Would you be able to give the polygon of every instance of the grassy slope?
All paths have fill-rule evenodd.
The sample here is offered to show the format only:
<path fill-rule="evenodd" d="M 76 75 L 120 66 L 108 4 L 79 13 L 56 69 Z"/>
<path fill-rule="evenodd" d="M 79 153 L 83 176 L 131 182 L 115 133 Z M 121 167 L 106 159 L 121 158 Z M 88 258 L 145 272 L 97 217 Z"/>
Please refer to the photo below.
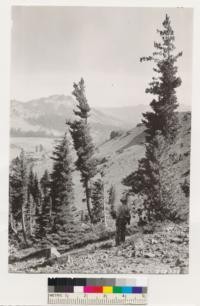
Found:
<path fill-rule="evenodd" d="M 115 186 L 116 194 L 116 206 L 120 201 L 121 195 L 125 188 L 121 183 L 122 179 L 132 171 L 137 168 L 138 160 L 143 156 L 145 151 L 143 143 L 142 145 L 140 144 L 144 142 L 144 127 L 136 127 L 131 130 L 122 134 L 122 135 L 108 141 L 101 145 L 98 149 L 97 157 L 101 158 L 106 157 L 107 161 L 104 165 L 104 169 L 105 175 L 104 180 L 106 193 L 112 184 Z M 140 141 L 138 141 L 138 135 L 142 136 L 141 137 Z"/>
<path fill-rule="evenodd" d="M 116 200 L 116 204 L 119 203 L 120 198 L 125 187 L 121 183 L 122 179 L 133 171 L 137 169 L 138 159 L 142 158 L 145 152 L 144 143 L 145 135 L 143 126 L 136 127 L 128 132 L 124 133 L 120 136 L 106 142 L 99 147 L 98 157 L 106 157 L 107 161 L 105 164 L 105 177 L 104 179 L 107 190 L 111 184 L 116 185 L 116 191 L 117 195 Z M 183 192 L 181 186 L 185 179 L 189 180 L 190 158 L 190 137 L 191 117 L 191 113 L 180 113 L 179 115 L 180 127 L 179 134 L 175 143 L 167 148 L 163 158 L 166 158 L 167 163 L 170 155 L 170 164 L 169 173 L 171 182 L 173 186 L 177 186 L 173 190 L 173 195 L 181 218 L 185 219 L 188 214 L 189 206 L 188 199 Z"/>

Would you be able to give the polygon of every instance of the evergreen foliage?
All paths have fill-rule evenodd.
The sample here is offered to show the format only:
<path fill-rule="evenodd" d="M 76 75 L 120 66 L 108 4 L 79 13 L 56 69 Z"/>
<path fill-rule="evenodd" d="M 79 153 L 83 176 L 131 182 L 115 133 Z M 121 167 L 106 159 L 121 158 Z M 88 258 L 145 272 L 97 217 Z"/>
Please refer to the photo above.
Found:
<path fill-rule="evenodd" d="M 32 193 L 36 206 L 36 217 L 40 214 L 41 208 L 41 193 L 39 183 L 38 177 L 36 173 L 34 174 L 33 189 L 33 195 Z"/>
<path fill-rule="evenodd" d="M 123 180 L 124 185 L 131 187 L 132 191 L 143 198 L 145 212 L 149 221 L 156 220 L 162 220 L 166 218 L 174 218 L 176 214 L 173 209 L 174 203 L 172 194 L 175 187 L 171 183 L 169 175 L 169 170 L 171 165 L 166 161 L 169 159 L 164 156 L 167 151 L 167 146 L 174 141 L 178 132 L 178 120 L 176 112 L 178 105 L 175 89 L 181 85 L 181 80 L 177 75 L 177 68 L 175 65 L 177 59 L 183 54 L 180 52 L 174 56 L 175 47 L 174 42 L 175 38 L 168 15 L 166 15 L 163 25 L 163 30 L 157 30 L 161 37 L 161 42 L 154 42 L 155 51 L 152 56 L 141 58 L 141 61 L 153 61 L 156 66 L 152 69 L 157 73 L 157 77 L 153 77 L 146 92 L 156 96 L 150 104 L 152 111 L 143 114 L 144 119 L 142 121 L 146 127 L 146 148 L 145 157 L 139 160 L 138 165 L 138 169 L 132 173 Z"/>
<path fill-rule="evenodd" d="M 37 225 L 36 221 L 37 223 L 36 214 L 36 205 L 33 197 L 32 194 L 29 193 L 29 191 L 28 191 L 28 195 L 29 211 L 30 216 L 29 219 L 29 224 L 30 236 L 33 238 L 35 235 L 37 231 Z"/>
<path fill-rule="evenodd" d="M 33 172 L 33 167 L 31 167 L 29 172 L 28 179 L 28 199 L 30 210 L 30 226 L 29 224 L 31 235 L 33 236 L 37 236 L 38 230 L 38 229 L 40 226 L 39 221 L 40 223 L 41 205 L 41 194 L 40 185 L 38 179 L 37 174 Z"/>
<path fill-rule="evenodd" d="M 131 187 L 131 191 L 136 194 L 143 198 L 144 209 L 147 215 L 148 221 L 158 220 L 162 220 L 165 218 L 170 218 L 175 204 L 173 200 L 172 192 L 173 186 L 171 185 L 171 181 L 169 177 L 170 169 L 170 164 L 166 155 L 167 148 L 164 136 L 158 131 L 151 142 L 146 145 L 146 157 L 139 160 L 138 169 L 123 180 L 123 184 L 127 186 Z"/>
<path fill-rule="evenodd" d="M 91 194 L 91 201 L 92 207 L 91 211 L 93 218 L 93 223 L 102 222 L 104 221 L 104 191 L 102 179 L 101 181 L 100 179 L 94 182 Z"/>
<path fill-rule="evenodd" d="M 54 149 L 52 158 L 54 162 L 53 166 L 53 170 L 51 176 L 51 190 L 52 206 L 52 210 L 54 217 L 54 229 L 57 230 L 61 229 L 69 221 L 70 208 L 73 202 L 73 193 L 72 170 L 72 160 L 70 154 L 69 140 L 68 140 L 66 132 L 64 136 L 57 144 Z M 43 192 L 48 192 L 45 188 L 43 184 Z M 42 185 L 44 182 L 44 176 L 43 178 Z"/>
<path fill-rule="evenodd" d="M 50 177 L 50 176 L 47 170 L 46 169 L 40 181 L 41 190 L 42 192 L 41 211 L 38 217 L 38 227 L 37 236 L 40 238 L 44 238 L 49 231 L 50 231 L 51 225 L 51 194 L 50 196 L 51 191 L 50 186 L 51 188 Z"/>
<path fill-rule="evenodd" d="M 149 93 L 157 97 L 150 102 L 150 105 L 153 111 L 144 113 L 143 115 L 144 119 L 142 121 L 145 125 L 147 129 L 146 131 L 148 135 L 146 140 L 149 141 L 155 136 L 156 131 L 160 130 L 164 136 L 170 140 L 173 140 L 177 133 L 178 123 L 176 112 L 178 105 L 176 94 L 176 88 L 181 85 L 181 79 L 177 75 L 178 68 L 175 64 L 178 58 L 182 56 L 182 51 L 174 55 L 175 45 L 174 43 L 175 39 L 174 32 L 171 26 L 170 18 L 167 14 L 163 23 L 163 30 L 157 30 L 161 38 L 161 42 L 154 42 L 154 46 L 155 50 L 151 56 L 147 57 L 143 57 L 139 60 L 144 61 L 151 61 L 156 65 L 153 69 L 157 76 L 153 76 L 152 80 L 149 84 L 149 86 L 146 90 L 146 93 Z"/>
<path fill-rule="evenodd" d="M 78 103 L 77 106 L 78 110 L 74 110 L 75 115 L 80 118 L 71 122 L 67 122 L 70 128 L 70 132 L 73 140 L 74 145 L 77 155 L 77 159 L 75 163 L 76 167 L 80 171 L 81 175 L 81 181 L 85 190 L 86 199 L 88 212 L 91 222 L 93 222 L 93 218 L 91 210 L 91 190 L 90 183 L 91 179 L 96 175 L 97 171 L 97 160 L 93 157 L 95 148 L 90 134 L 90 130 L 88 122 L 89 112 L 90 114 L 90 108 L 86 98 L 84 81 L 82 78 L 78 84 L 74 83 L 74 89 L 72 93 L 75 97 Z"/>
<path fill-rule="evenodd" d="M 33 168 L 31 167 L 29 172 L 28 181 L 28 198 L 31 195 L 35 204 L 35 217 L 37 217 L 39 215 L 41 207 L 41 193 L 38 179 L 37 174 L 33 172 Z"/>
<path fill-rule="evenodd" d="M 110 214 L 113 219 L 116 219 L 116 213 L 115 200 L 116 194 L 115 187 L 112 185 L 109 190 L 108 193 L 108 203 L 110 207 Z"/>
<path fill-rule="evenodd" d="M 27 183 L 28 179 L 27 174 L 27 162 L 24 151 L 22 150 L 19 157 L 15 158 L 12 163 L 10 168 L 9 187 L 9 191 L 10 205 L 12 217 L 12 223 L 11 227 L 13 224 L 13 218 L 14 218 L 16 222 L 21 224 L 21 228 L 25 244 L 28 246 L 28 235 L 31 233 L 28 233 L 28 226 L 30 222 L 29 219 L 30 214 L 29 209 L 27 194 L 27 190 L 28 188 Z"/>

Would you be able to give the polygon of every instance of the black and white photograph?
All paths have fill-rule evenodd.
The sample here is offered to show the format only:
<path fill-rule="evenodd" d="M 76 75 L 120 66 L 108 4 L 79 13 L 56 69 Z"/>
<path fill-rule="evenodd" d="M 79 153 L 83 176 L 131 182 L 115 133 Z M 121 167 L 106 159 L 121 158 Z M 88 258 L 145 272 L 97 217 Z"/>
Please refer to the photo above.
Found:
<path fill-rule="evenodd" d="M 9 246 L 8 271 L 12 273 L 56 273 L 189 274 L 190 157 L 193 42 L 193 9 L 184 7 L 148 7 L 30 6 L 12 6 L 10 97 L 9 217 L 8 242 Z"/>

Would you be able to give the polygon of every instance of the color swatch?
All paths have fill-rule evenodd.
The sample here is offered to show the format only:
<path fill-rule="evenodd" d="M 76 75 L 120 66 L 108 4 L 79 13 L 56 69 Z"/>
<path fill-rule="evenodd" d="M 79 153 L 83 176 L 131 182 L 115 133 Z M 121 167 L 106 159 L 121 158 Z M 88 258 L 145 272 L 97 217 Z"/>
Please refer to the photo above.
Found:
<path fill-rule="evenodd" d="M 83 293 L 90 294 L 94 293 L 113 294 L 140 294 L 147 293 L 147 286 L 138 286 L 136 280 L 131 278 L 127 279 L 105 278 L 48 278 L 48 293 Z"/>

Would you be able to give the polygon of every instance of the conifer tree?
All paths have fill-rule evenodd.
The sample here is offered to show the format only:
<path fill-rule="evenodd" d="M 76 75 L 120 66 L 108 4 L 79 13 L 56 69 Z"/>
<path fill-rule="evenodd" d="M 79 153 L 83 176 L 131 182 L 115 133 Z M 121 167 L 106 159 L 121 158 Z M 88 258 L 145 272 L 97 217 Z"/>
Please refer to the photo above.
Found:
<path fill-rule="evenodd" d="M 51 216 L 51 194 L 50 196 L 51 191 L 50 187 L 51 187 L 50 177 L 48 172 L 46 169 L 40 181 L 40 183 L 42 194 L 41 207 L 41 211 L 38 217 L 38 227 L 37 236 L 40 238 L 44 238 L 49 231 L 51 226 L 50 218 Z"/>
<path fill-rule="evenodd" d="M 103 184 L 101 180 L 100 179 L 94 182 L 91 194 L 91 201 L 92 207 L 91 211 L 93 218 L 93 223 L 96 223 L 101 221 L 105 221 L 104 218 L 105 218 L 104 213 L 104 199 Z"/>
<path fill-rule="evenodd" d="M 69 141 L 68 140 L 66 132 L 64 136 L 59 142 L 55 145 L 52 158 L 54 162 L 53 166 L 53 170 L 51 176 L 51 189 L 52 205 L 52 209 L 54 216 L 54 228 L 56 231 L 63 228 L 64 225 L 69 221 L 71 205 L 72 205 L 74 197 L 73 196 L 72 168 L 72 161 L 70 153 Z"/>
<path fill-rule="evenodd" d="M 157 132 L 150 144 L 146 144 L 146 156 L 138 161 L 138 169 L 125 178 L 122 182 L 125 186 L 131 187 L 131 191 L 136 194 L 143 198 L 143 207 L 146 213 L 147 217 L 149 221 L 156 220 L 161 220 L 165 217 L 167 217 L 169 206 L 164 199 L 166 199 L 165 196 L 166 192 L 164 190 L 166 182 L 164 178 L 166 174 L 165 168 L 169 166 L 164 163 L 167 162 L 163 158 L 163 153 L 165 152 L 166 146 L 165 140 L 160 131 Z M 169 201 L 169 196 L 166 200 Z"/>
<path fill-rule="evenodd" d="M 178 120 L 176 112 L 178 106 L 175 88 L 181 85 L 181 80 L 177 75 L 177 68 L 175 65 L 177 59 L 183 54 L 180 52 L 174 55 L 175 46 L 174 43 L 175 38 L 168 15 L 166 15 L 163 25 L 163 30 L 157 30 L 161 37 L 161 42 L 154 42 L 155 51 L 152 56 L 141 58 L 141 61 L 152 61 L 156 64 L 153 70 L 157 73 L 157 77 L 153 77 L 146 92 L 154 95 L 158 98 L 153 99 L 150 105 L 153 111 L 143 114 L 143 122 L 146 127 L 146 148 L 145 157 L 138 161 L 138 169 L 124 179 L 123 184 L 130 187 L 135 194 L 139 194 L 144 199 L 144 206 L 148 220 L 162 220 L 165 218 L 170 218 L 172 208 L 175 204 L 171 195 L 173 187 L 168 174 L 169 170 L 169 166 L 163 156 L 167 149 L 167 145 L 173 142 L 178 132 Z"/>
<path fill-rule="evenodd" d="M 51 186 L 50 180 L 50 176 L 47 169 L 46 171 L 45 169 L 45 171 L 40 181 L 40 184 L 43 197 L 48 197 L 50 194 L 50 184 Z"/>
<path fill-rule="evenodd" d="M 14 214 L 17 219 L 19 218 L 20 220 L 22 231 L 23 236 L 26 246 L 28 246 L 27 219 L 28 219 L 29 212 L 28 203 L 28 191 L 27 193 L 28 188 L 27 184 L 28 180 L 27 169 L 27 163 L 24 151 L 22 150 L 19 157 L 15 158 L 12 164 L 10 171 L 10 180 L 9 184 L 10 192 L 10 199 L 12 208 L 11 212 Z"/>
<path fill-rule="evenodd" d="M 36 217 L 40 214 L 41 206 L 41 193 L 39 183 L 38 177 L 36 172 L 34 175 L 33 186 L 33 193 L 32 193 L 36 206 Z"/>
<path fill-rule="evenodd" d="M 36 205 L 33 197 L 32 194 L 29 193 L 29 190 L 28 192 L 28 197 L 29 213 L 29 229 L 30 235 L 31 237 L 35 236 L 36 231 L 37 229 L 37 225 L 36 220 L 37 222 L 36 215 Z"/>
<path fill-rule="evenodd" d="M 9 238 L 11 238 L 14 236 L 13 235 L 18 238 L 19 233 L 18 232 L 18 225 L 21 221 L 21 216 L 20 218 L 21 212 L 21 206 L 19 194 L 17 186 L 17 180 L 15 170 L 16 172 L 16 166 L 18 162 L 19 158 L 17 156 L 11 163 L 9 173 Z"/>
<path fill-rule="evenodd" d="M 146 90 L 146 93 L 149 93 L 155 96 L 150 105 L 153 111 L 144 113 L 143 115 L 144 119 L 142 120 L 146 127 L 147 137 L 147 141 L 150 141 L 157 131 L 160 130 L 162 133 L 168 140 L 173 141 L 173 140 L 177 133 L 178 125 L 178 119 L 176 113 L 178 105 L 176 94 L 176 88 L 181 85 L 181 79 L 177 75 L 178 67 L 175 65 L 178 58 L 182 56 L 182 52 L 178 52 L 177 54 L 174 54 L 175 46 L 174 42 L 175 40 L 174 32 L 171 26 L 170 18 L 167 14 L 163 23 L 163 30 L 156 30 L 160 34 L 161 40 L 160 42 L 154 42 L 154 46 L 155 50 L 151 56 L 141 58 L 140 61 L 151 61 L 156 65 L 153 69 L 157 76 L 153 76 L 152 80 L 149 84 L 149 86 Z"/>
<path fill-rule="evenodd" d="M 87 207 L 88 212 L 91 222 L 93 222 L 93 217 L 91 211 L 91 188 L 90 186 L 91 178 L 93 178 L 97 172 L 97 161 L 94 157 L 94 150 L 95 148 L 90 134 L 90 130 L 88 122 L 88 118 L 90 113 L 90 108 L 86 98 L 84 81 L 82 78 L 78 84 L 74 83 L 74 89 L 72 93 L 75 97 L 78 103 L 77 106 L 78 110 L 74 110 L 75 115 L 80 118 L 71 122 L 67 122 L 70 128 L 70 132 L 73 140 L 75 150 L 77 154 L 76 167 L 80 171 L 81 175 L 81 181 L 85 190 L 85 192 Z"/>
<path fill-rule="evenodd" d="M 113 219 L 116 219 L 116 210 L 115 203 L 116 191 L 114 186 L 112 184 L 108 192 L 108 203 L 110 207 L 110 214 Z"/>
<path fill-rule="evenodd" d="M 33 171 L 33 167 L 30 167 L 28 178 L 28 201 L 30 209 L 30 218 L 29 218 L 30 223 L 29 225 L 31 237 L 34 233 L 34 232 L 36 225 L 36 204 L 34 194 L 34 180 L 35 176 Z"/>
<path fill-rule="evenodd" d="M 30 193 L 33 194 L 34 190 L 34 176 L 33 167 L 30 167 L 28 178 L 28 188 Z"/>
<path fill-rule="evenodd" d="M 40 222 L 41 208 L 42 210 L 41 204 L 42 206 L 41 199 L 41 192 L 37 174 L 33 172 L 33 167 L 30 167 L 28 178 L 28 198 L 30 214 L 29 217 L 29 229 L 32 236 L 36 235 L 37 237 L 38 229 L 40 226 Z"/>
<path fill-rule="evenodd" d="M 28 194 L 32 196 L 35 204 L 35 212 L 36 218 L 38 215 L 40 210 L 41 194 L 38 178 L 36 173 L 33 172 L 33 167 L 31 167 L 29 172 L 28 181 Z"/>

